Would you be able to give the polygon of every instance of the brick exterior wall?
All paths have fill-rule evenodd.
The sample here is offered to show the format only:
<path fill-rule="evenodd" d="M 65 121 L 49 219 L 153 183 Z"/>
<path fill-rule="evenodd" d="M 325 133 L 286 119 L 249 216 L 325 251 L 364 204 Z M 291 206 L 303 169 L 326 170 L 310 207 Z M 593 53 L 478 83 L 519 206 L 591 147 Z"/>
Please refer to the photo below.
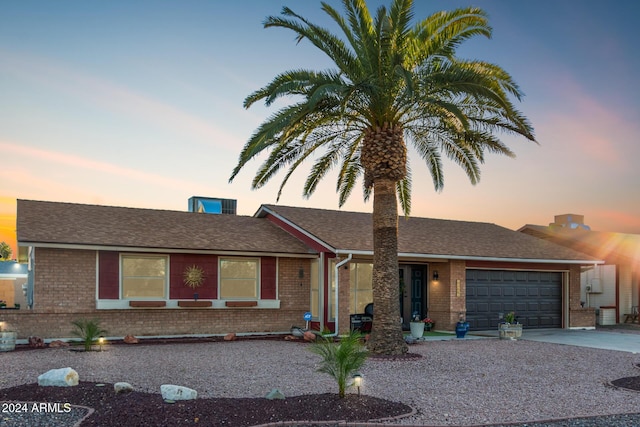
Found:
<path fill-rule="evenodd" d="M 576 265 L 571 265 L 569 272 L 569 328 L 575 328 L 586 327 L 591 328 L 595 327 L 596 319 L 595 312 L 595 308 L 591 307 L 582 308 L 580 304 L 580 292 L 581 288 L 580 277 L 580 266 Z"/>
<path fill-rule="evenodd" d="M 72 338 L 72 321 L 82 318 L 98 318 L 109 337 L 122 337 L 128 334 L 139 336 L 162 336 L 200 334 L 217 335 L 231 333 L 277 333 L 288 332 L 291 326 L 302 324 L 303 313 L 310 310 L 310 259 L 278 258 L 278 295 L 280 302 L 280 309 L 242 308 L 181 308 L 96 310 L 96 252 L 87 250 L 69 250 L 37 248 L 35 261 L 34 310 L 9 310 L 0 312 L 0 321 L 4 322 L 3 328 L 17 331 L 19 339 L 37 336 L 47 339 L 56 338 Z M 303 278 L 298 276 L 302 268 Z"/>
<path fill-rule="evenodd" d="M 437 281 L 429 280 L 428 316 L 435 321 L 436 329 L 441 330 L 454 330 L 460 314 L 465 315 L 466 311 L 466 267 L 464 261 L 452 261 L 448 263 L 439 263 L 430 265 L 430 274 L 437 270 L 439 277 Z M 457 280 L 460 280 L 459 295 L 458 290 Z"/>
<path fill-rule="evenodd" d="M 96 252 L 87 250 L 70 250 L 38 248 L 36 252 L 36 265 L 33 310 L 0 311 L 0 320 L 5 322 L 4 328 L 17 330 L 19 338 L 23 339 L 29 336 L 39 336 L 45 338 L 71 338 L 71 322 L 80 318 L 98 318 L 111 337 L 119 337 L 129 334 L 138 336 L 153 335 L 167 336 L 171 335 L 245 333 L 270 333 L 287 332 L 292 325 L 303 325 L 303 313 L 310 310 L 310 259 L 278 258 L 277 263 L 279 309 L 239 308 L 214 309 L 210 308 L 166 308 L 152 309 L 96 310 Z M 447 263 L 432 263 L 429 267 L 430 275 L 437 269 L 439 281 L 428 280 L 428 315 L 435 321 L 437 330 L 453 330 L 460 314 L 466 314 L 466 263 L 462 261 L 451 261 Z M 569 324 L 563 327 L 595 327 L 595 309 L 580 307 L 580 266 L 573 265 L 569 267 Z M 339 334 L 348 334 L 350 327 L 350 278 L 349 269 L 341 268 L 339 272 Z"/>

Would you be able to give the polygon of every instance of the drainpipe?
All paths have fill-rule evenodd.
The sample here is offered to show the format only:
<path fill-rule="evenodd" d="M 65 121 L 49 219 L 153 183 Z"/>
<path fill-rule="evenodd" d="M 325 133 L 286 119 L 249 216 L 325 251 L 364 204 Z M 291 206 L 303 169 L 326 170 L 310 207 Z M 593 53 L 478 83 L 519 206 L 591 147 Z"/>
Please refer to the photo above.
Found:
<path fill-rule="evenodd" d="M 326 336 L 333 337 L 338 336 L 339 324 L 338 320 L 339 318 L 339 274 L 339 268 L 350 261 L 354 255 L 350 253 L 345 259 L 336 264 L 334 274 L 334 278 L 336 286 L 335 287 L 335 332 Z"/>

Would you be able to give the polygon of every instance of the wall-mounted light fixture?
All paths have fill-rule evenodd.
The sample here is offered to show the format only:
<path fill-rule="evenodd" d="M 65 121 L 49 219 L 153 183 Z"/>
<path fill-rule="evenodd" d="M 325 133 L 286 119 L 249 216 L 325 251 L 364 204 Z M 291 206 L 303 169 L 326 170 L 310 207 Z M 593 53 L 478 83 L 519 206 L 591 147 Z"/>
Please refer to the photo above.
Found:
<path fill-rule="evenodd" d="M 298 276 L 300 279 L 304 278 L 304 270 L 302 267 L 299 269 Z"/>
<path fill-rule="evenodd" d="M 439 279 L 439 275 L 437 270 L 434 270 L 433 275 L 433 277 L 432 275 L 434 281 L 440 280 Z"/>

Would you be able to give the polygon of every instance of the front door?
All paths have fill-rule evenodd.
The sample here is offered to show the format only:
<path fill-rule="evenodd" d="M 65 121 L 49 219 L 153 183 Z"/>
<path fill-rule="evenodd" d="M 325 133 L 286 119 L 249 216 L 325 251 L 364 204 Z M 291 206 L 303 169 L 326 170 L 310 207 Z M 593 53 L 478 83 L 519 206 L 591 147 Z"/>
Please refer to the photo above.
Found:
<path fill-rule="evenodd" d="M 423 319 L 427 314 L 427 295 L 426 266 L 422 265 L 401 265 L 399 271 L 400 285 L 399 283 L 400 311 L 403 320 L 403 324 L 407 329 L 415 311 Z"/>
<path fill-rule="evenodd" d="M 411 265 L 411 314 L 416 313 L 423 319 L 426 315 L 426 270 L 425 266 L 419 265 Z"/>

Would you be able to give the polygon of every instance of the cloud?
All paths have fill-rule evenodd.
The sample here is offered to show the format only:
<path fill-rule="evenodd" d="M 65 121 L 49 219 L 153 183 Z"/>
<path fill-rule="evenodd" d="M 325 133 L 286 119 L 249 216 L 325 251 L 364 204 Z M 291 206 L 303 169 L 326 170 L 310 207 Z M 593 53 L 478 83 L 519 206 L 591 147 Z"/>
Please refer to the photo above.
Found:
<path fill-rule="evenodd" d="M 10 73 L 20 79 L 26 79 L 63 94 L 66 96 L 71 95 L 90 105 L 96 105 L 109 111 L 123 113 L 137 120 L 143 119 L 157 127 L 185 132 L 207 142 L 218 149 L 225 150 L 242 144 L 242 137 L 215 126 L 208 121 L 166 103 L 141 94 L 107 80 L 85 74 L 64 64 L 56 63 L 52 60 L 14 53 L 0 48 L 1 61 L 0 72 Z"/>
<path fill-rule="evenodd" d="M 105 174 L 142 182 L 158 187 L 182 190 L 189 187 L 195 191 L 204 191 L 208 187 L 170 175 L 165 176 L 146 172 L 141 170 L 122 167 L 112 163 L 103 162 L 75 155 L 60 152 L 25 146 L 17 143 L 0 140 L 0 151 L 7 155 L 15 154 L 17 158 L 27 158 L 44 161 L 52 171 L 56 169 L 53 165 L 64 166 L 65 168 L 82 169 Z M 72 188 L 78 190 L 80 182 L 72 182 L 68 185 L 63 185 L 55 191 L 50 187 L 58 182 L 53 179 L 49 179 L 39 171 L 28 171 L 24 169 L 14 170 L 14 173 L 7 173 L 6 179 L 19 174 L 23 175 L 17 182 L 37 188 L 46 188 L 49 193 L 66 194 Z"/>

